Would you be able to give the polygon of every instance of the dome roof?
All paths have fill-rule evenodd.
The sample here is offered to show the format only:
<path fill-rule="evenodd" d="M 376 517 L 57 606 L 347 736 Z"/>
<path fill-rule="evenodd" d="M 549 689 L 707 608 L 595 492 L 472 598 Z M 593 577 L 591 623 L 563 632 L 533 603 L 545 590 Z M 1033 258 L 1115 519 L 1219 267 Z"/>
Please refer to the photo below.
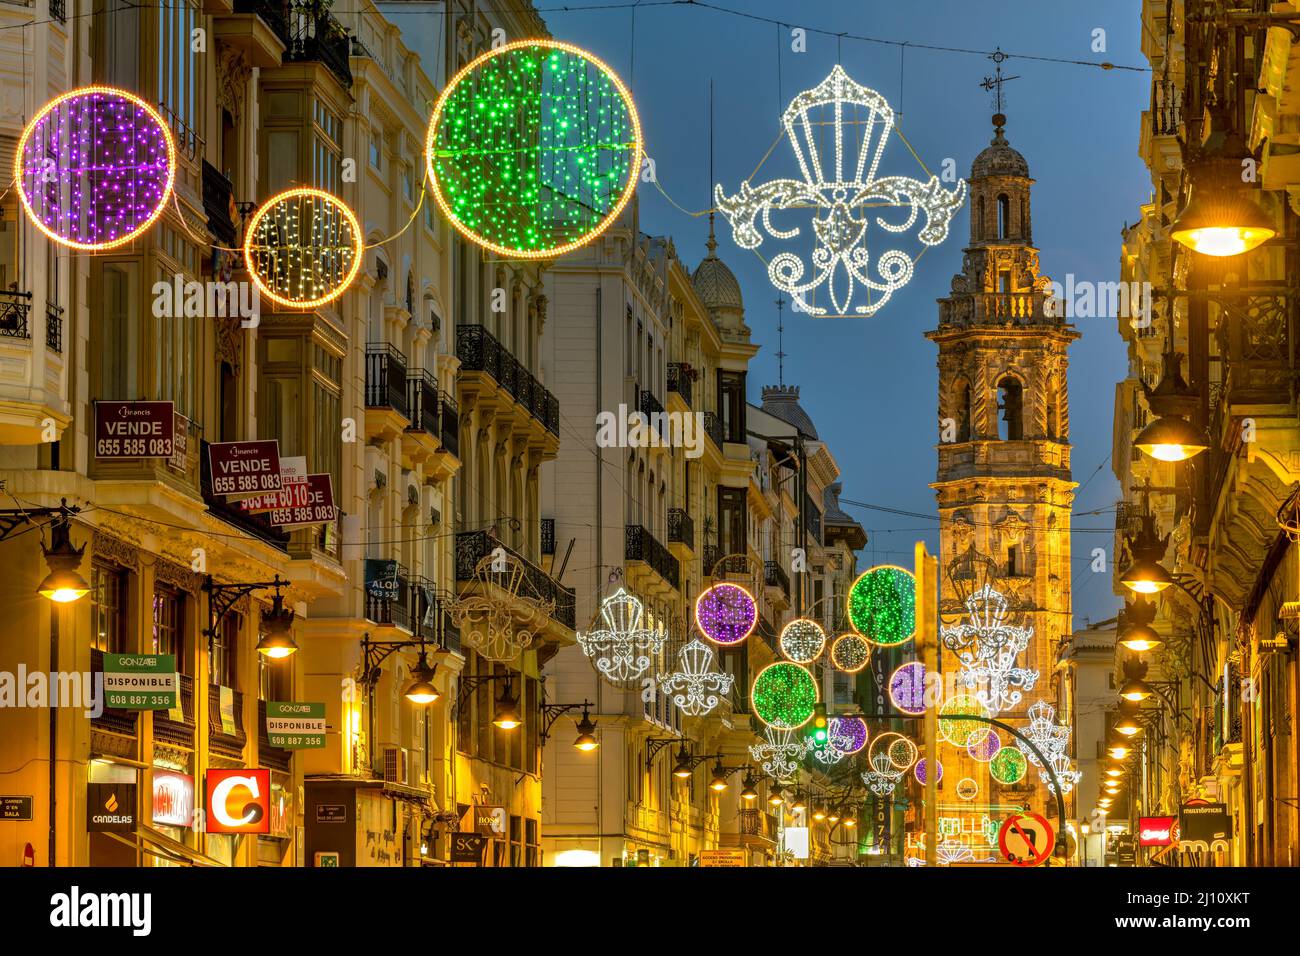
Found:
<path fill-rule="evenodd" d="M 1014 176 L 1024 178 L 1029 178 L 1029 170 L 1027 162 L 1021 154 L 1010 146 L 1003 133 L 1003 128 L 999 125 L 991 142 L 975 159 L 972 165 L 971 179 L 993 176 Z"/>
<path fill-rule="evenodd" d="M 743 311 L 743 301 L 740 286 L 734 274 L 724 262 L 716 256 L 716 241 L 713 236 L 711 224 L 709 238 L 707 243 L 708 255 L 700 262 L 692 276 L 692 283 L 703 304 L 710 309 L 728 309 Z"/>
<path fill-rule="evenodd" d="M 787 386 L 764 386 L 762 390 L 762 410 L 794 427 L 807 438 L 818 440 L 818 434 L 811 418 L 799 403 L 799 387 L 795 385 Z"/>

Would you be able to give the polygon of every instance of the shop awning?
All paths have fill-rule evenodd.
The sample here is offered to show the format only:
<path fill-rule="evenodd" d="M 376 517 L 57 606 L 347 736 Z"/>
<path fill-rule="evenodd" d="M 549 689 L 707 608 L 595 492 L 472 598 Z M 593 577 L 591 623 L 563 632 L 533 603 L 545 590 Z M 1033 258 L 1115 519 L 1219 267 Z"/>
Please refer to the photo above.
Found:
<path fill-rule="evenodd" d="M 147 854 L 167 861 L 184 865 L 210 867 L 225 867 L 223 863 L 198 852 L 187 846 L 144 824 L 138 824 L 136 830 L 129 836 L 113 832 L 105 832 L 104 835 Z"/>

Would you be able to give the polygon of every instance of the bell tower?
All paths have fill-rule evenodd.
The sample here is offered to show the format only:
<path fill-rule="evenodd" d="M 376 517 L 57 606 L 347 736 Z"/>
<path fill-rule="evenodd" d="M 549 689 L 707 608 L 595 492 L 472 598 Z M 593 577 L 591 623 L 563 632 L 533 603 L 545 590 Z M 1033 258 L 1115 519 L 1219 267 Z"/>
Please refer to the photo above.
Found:
<path fill-rule="evenodd" d="M 1014 704 L 1004 701 L 1000 717 L 1020 718 L 1035 700 L 1054 700 L 1053 657 L 1058 641 L 1071 635 L 1070 524 L 1075 483 L 1071 479 L 1067 384 L 1067 349 L 1079 333 L 1050 301 L 1050 280 L 1040 273 L 1038 252 L 1032 241 L 1031 179 L 1026 159 L 1009 144 L 1005 134 L 1006 117 L 998 112 L 992 142 L 974 160 L 970 175 L 971 229 L 961 272 L 952 279 L 950 296 L 939 301 L 939 327 L 925 335 L 938 346 L 940 440 L 935 489 L 941 523 L 940 565 L 942 622 L 951 626 L 966 619 L 965 598 L 986 583 L 1005 595 L 1014 625 L 1033 628 L 1033 636 L 1016 665 L 1039 671 L 1037 682 Z M 944 671 L 959 668 L 954 655 L 945 650 Z"/>

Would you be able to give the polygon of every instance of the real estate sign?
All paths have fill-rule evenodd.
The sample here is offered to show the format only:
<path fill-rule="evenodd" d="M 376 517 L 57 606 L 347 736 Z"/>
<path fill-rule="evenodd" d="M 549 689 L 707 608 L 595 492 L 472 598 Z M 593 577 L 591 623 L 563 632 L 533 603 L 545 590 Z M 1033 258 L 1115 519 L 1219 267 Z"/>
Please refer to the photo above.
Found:
<path fill-rule="evenodd" d="M 105 706 L 115 709 L 142 710 L 166 710 L 179 707 L 179 682 L 174 655 L 141 655 L 104 653 L 104 690 Z"/>

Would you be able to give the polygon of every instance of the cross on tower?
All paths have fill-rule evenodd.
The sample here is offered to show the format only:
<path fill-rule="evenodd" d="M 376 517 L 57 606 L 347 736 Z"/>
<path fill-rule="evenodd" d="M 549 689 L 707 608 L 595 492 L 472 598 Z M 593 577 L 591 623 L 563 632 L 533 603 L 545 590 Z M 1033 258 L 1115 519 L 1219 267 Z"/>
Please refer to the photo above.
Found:
<path fill-rule="evenodd" d="M 995 75 L 991 77 L 986 76 L 980 84 L 982 88 L 995 94 L 996 115 L 1003 116 L 1003 84 L 1021 77 L 1017 76 L 1003 76 L 1001 64 L 1009 59 L 1009 55 L 1001 51 L 1000 47 L 987 57 L 995 63 Z"/>

